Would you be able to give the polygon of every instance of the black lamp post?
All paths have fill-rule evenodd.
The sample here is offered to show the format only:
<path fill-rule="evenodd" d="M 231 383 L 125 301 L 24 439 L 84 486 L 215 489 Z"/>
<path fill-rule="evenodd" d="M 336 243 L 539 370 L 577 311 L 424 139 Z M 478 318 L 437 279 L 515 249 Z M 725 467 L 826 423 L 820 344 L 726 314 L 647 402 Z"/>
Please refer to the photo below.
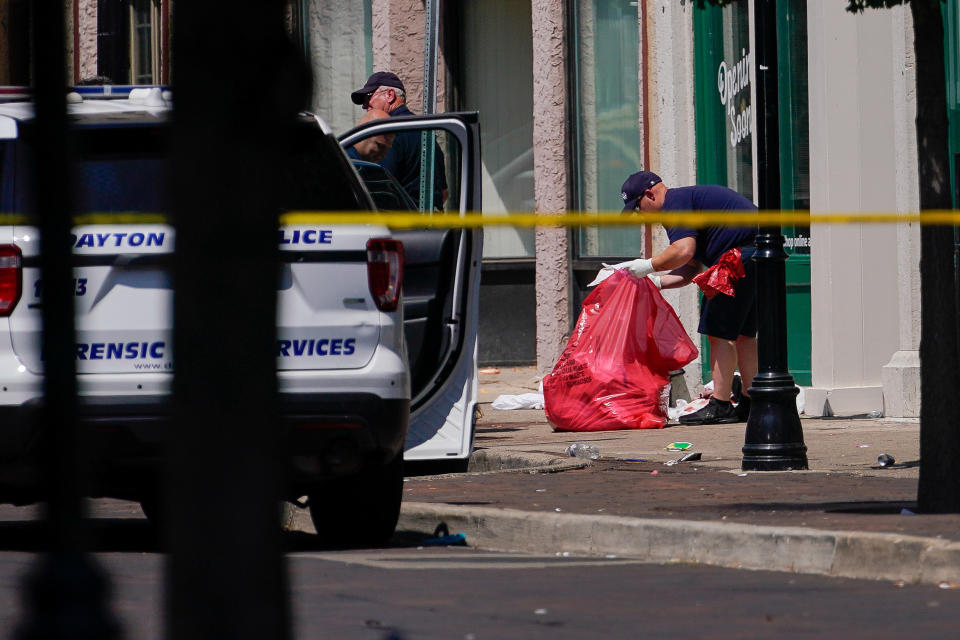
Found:
<path fill-rule="evenodd" d="M 756 240 L 757 249 L 754 258 L 757 265 L 758 333 L 758 373 L 748 391 L 752 402 L 746 428 L 742 470 L 769 471 L 808 468 L 805 445 L 795 399 L 799 391 L 787 367 L 785 262 L 784 239 L 779 226 L 760 227 Z M 761 210 L 779 209 L 780 201 L 777 72 L 776 8 L 774 0 L 756 0 L 754 4 L 757 128 L 759 206 Z"/>

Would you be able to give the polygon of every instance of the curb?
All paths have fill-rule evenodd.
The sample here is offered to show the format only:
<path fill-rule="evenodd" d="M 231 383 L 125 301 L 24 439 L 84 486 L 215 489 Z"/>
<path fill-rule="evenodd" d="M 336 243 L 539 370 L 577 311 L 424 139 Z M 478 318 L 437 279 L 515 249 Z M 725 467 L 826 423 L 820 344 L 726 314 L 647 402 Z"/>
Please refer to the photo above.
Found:
<path fill-rule="evenodd" d="M 468 545 L 477 549 L 545 553 L 576 553 L 590 555 L 612 555 L 640 559 L 653 563 L 697 563 L 724 567 L 824 575 L 838 577 L 927 583 L 960 582 L 960 544 L 936 538 L 890 534 L 819 530 L 799 527 L 780 527 L 667 519 L 648 519 L 598 515 L 528 512 L 517 510 L 414 502 L 403 504 L 397 529 L 432 536 L 438 524 L 445 523 L 450 532 L 463 532 Z"/>
<path fill-rule="evenodd" d="M 467 471 L 471 473 L 484 473 L 506 471 L 527 471 L 533 473 L 551 473 L 584 468 L 590 464 L 590 460 L 553 455 L 555 454 L 540 453 L 496 451 L 491 449 L 479 449 L 472 452 L 469 461 Z"/>
<path fill-rule="evenodd" d="M 501 452 L 494 452 L 490 450 L 476 450 L 471 455 L 467 471 L 429 476 L 417 476 L 406 479 L 415 481 L 493 473 L 527 473 L 531 474 L 554 473 L 585 468 L 593 461 L 578 458 L 558 457 L 552 454 L 543 454 L 520 452 L 505 455 Z M 281 504 L 281 529 L 285 531 L 317 534 L 307 507 L 296 505 L 284 500 Z"/>

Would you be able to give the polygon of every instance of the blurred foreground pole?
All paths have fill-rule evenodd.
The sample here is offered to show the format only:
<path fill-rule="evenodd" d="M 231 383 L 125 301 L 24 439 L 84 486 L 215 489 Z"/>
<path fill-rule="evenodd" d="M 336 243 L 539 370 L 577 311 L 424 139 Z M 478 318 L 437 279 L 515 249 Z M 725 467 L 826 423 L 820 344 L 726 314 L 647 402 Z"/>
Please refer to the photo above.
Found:
<path fill-rule="evenodd" d="M 957 307 L 958 267 L 954 262 L 954 227 L 926 225 L 921 228 L 921 336 L 920 349 L 921 371 L 921 395 L 920 466 L 918 490 L 918 508 L 925 513 L 960 513 L 960 428 L 957 423 L 955 380 L 960 370 L 960 338 L 958 334 L 957 316 L 960 311 Z M 915 49 L 917 88 L 917 135 L 921 210 L 939 210 L 951 208 L 948 146 L 946 133 L 948 129 L 943 42 L 943 22 L 940 3 L 936 0 L 914 0 L 910 5 L 915 31 Z"/>
<path fill-rule="evenodd" d="M 795 399 L 799 391 L 787 367 L 786 303 L 784 238 L 778 226 L 760 227 L 756 240 L 758 327 L 758 373 L 748 391 L 752 401 L 746 429 L 742 463 L 742 470 L 770 471 L 808 468 L 805 445 Z M 754 0 L 755 43 L 757 136 L 759 189 L 759 209 L 764 210 L 780 209 L 780 203 L 777 66 L 776 8 L 774 0 Z"/>
<path fill-rule="evenodd" d="M 179 640 L 221 638 L 261 640 L 290 637 L 286 570 L 281 551 L 279 516 L 281 436 L 277 414 L 275 314 L 278 277 L 277 245 L 279 156 L 284 135 L 309 97 L 309 72 L 285 34 L 281 0 L 267 0 L 228 10 L 216 2 L 178 2 L 174 30 L 174 99 L 173 176 L 176 249 L 174 272 L 174 412 L 165 511 L 170 555 L 167 582 L 167 637 Z"/>
<path fill-rule="evenodd" d="M 74 346 L 74 317 L 70 235 L 72 219 L 71 147 L 67 131 L 64 2 L 44 0 L 33 3 L 31 33 L 36 117 L 34 125 L 23 132 L 31 137 L 35 155 L 32 168 L 35 209 L 32 213 L 39 227 L 41 240 L 41 278 L 44 284 L 42 315 L 42 352 L 44 356 L 44 405 L 39 415 L 41 434 L 40 451 L 44 452 L 44 490 L 46 502 L 46 550 L 30 574 L 25 609 L 28 615 L 17 629 L 17 636 L 24 639 L 57 638 L 116 638 L 118 629 L 106 607 L 107 581 L 87 553 L 82 497 L 83 493 L 82 457 L 78 436 Z"/>

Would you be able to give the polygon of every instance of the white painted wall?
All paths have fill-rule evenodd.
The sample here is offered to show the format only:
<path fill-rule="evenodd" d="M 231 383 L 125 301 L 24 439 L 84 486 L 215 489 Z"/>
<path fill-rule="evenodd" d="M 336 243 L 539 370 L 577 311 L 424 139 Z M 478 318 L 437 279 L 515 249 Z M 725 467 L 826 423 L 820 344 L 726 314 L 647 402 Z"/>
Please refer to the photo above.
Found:
<path fill-rule="evenodd" d="M 903 164 L 916 163 L 912 95 L 903 92 L 902 76 L 909 71 L 909 58 L 905 53 L 904 8 L 854 14 L 844 11 L 845 4 L 825 2 L 808 4 L 811 211 L 815 213 L 908 211 L 916 207 L 916 171 L 904 171 Z M 899 261 L 911 259 L 898 254 L 898 228 L 891 225 L 814 225 L 811 230 L 812 348 L 812 391 L 807 394 L 807 413 L 829 410 L 838 415 L 883 410 L 881 370 L 900 348 L 900 324 Z M 913 179 L 913 188 L 904 188 L 901 182 Z"/>

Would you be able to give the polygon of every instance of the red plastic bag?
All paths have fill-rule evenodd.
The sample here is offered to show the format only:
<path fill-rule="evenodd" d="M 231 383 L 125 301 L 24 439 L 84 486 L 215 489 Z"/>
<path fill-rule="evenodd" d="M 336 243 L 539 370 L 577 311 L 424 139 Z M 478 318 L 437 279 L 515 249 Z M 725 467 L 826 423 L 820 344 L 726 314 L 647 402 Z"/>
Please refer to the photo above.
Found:
<path fill-rule="evenodd" d="M 622 270 L 618 270 L 603 282 L 584 300 L 575 331 L 552 371 L 542 380 L 546 415 L 556 431 L 589 431 L 656 428 L 665 427 L 667 398 L 662 397 L 669 382 L 669 372 L 681 368 L 693 360 L 698 353 L 673 309 L 648 278 L 637 278 Z"/>
<path fill-rule="evenodd" d="M 733 248 L 724 253 L 716 264 L 695 276 L 691 279 L 703 292 L 708 299 L 712 299 L 718 293 L 722 293 L 734 298 L 736 282 L 741 278 L 745 277 L 745 270 L 742 263 L 741 252 L 739 248 Z"/>

